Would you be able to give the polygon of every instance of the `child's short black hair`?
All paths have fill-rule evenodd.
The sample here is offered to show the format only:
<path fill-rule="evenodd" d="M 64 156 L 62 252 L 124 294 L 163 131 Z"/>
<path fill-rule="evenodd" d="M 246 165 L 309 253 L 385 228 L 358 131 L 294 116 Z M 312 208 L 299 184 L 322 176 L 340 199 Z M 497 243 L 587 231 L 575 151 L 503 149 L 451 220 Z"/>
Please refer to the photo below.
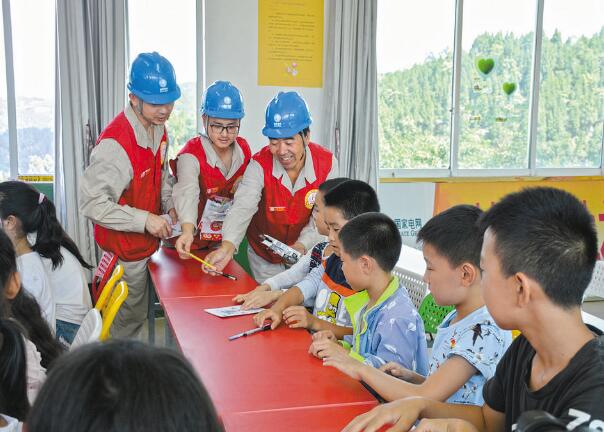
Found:
<path fill-rule="evenodd" d="M 499 259 L 502 272 L 507 277 L 519 272 L 523 272 L 539 283 L 546 294 L 553 302 L 565 309 L 581 305 L 584 293 L 590 281 L 597 256 L 597 237 L 592 216 L 578 199 L 569 193 L 561 190 L 547 187 L 539 187 L 526 189 L 506 196 L 483 215 L 480 222 L 483 230 L 490 229 L 495 239 L 495 252 Z"/>
<path fill-rule="evenodd" d="M 361 214 L 371 212 L 379 212 L 380 208 L 377 195 L 374 189 L 368 184 L 362 181 L 356 180 L 348 180 L 331 189 L 330 191 L 326 193 L 324 198 L 326 206 L 334 207 L 341 211 L 342 215 L 346 220 L 350 220 L 355 217 Z"/>
<path fill-rule="evenodd" d="M 57 432 L 67 430 L 97 432 L 118 430 L 123 432 L 144 430 L 150 432 L 206 431 L 217 432 L 222 430 L 213 405 L 208 394 L 187 360 L 176 351 L 147 345 L 138 341 L 113 339 L 105 343 L 88 344 L 64 355 L 50 372 L 31 410 L 27 423 L 29 432 Z"/>
<path fill-rule="evenodd" d="M 421 228 L 417 235 L 417 241 L 430 245 L 436 249 L 440 255 L 444 256 L 452 267 L 456 267 L 465 262 L 469 262 L 478 268 L 480 267 L 480 254 L 482 245 L 483 233 L 476 223 L 483 212 L 477 207 L 470 205 L 456 205 L 434 216 Z"/>
<path fill-rule="evenodd" d="M 339 239 L 341 246 L 345 253 L 356 259 L 363 255 L 374 258 L 382 270 L 389 273 L 394 268 L 399 258 L 402 245 L 402 241 L 398 230 L 394 221 L 384 214 L 375 212 L 370 212 L 359 215 L 350 220 L 339 232 Z"/>
<path fill-rule="evenodd" d="M 337 177 L 339 178 L 334 178 L 326 180 L 318 187 L 318 190 L 324 194 L 330 191 L 330 190 L 343 183 L 350 180 L 349 178 L 345 177 Z"/>

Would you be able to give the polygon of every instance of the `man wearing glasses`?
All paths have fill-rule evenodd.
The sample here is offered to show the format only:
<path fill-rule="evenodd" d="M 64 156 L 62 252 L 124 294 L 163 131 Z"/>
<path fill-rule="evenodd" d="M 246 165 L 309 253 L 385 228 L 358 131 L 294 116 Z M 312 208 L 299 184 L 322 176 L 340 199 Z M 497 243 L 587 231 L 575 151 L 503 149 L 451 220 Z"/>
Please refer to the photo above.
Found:
<path fill-rule="evenodd" d="M 189 258 L 190 250 L 204 248 L 222 240 L 222 223 L 232 204 L 235 190 L 251 158 L 251 150 L 246 140 L 238 135 L 241 119 L 244 115 L 243 101 L 239 90 L 228 81 L 216 81 L 205 90 L 202 99 L 201 111 L 205 133 L 188 141 L 179 153 L 176 159 L 170 162 L 177 181 L 173 188 L 172 196 L 182 229 L 182 234 L 176 241 L 176 248 L 181 258 Z"/>

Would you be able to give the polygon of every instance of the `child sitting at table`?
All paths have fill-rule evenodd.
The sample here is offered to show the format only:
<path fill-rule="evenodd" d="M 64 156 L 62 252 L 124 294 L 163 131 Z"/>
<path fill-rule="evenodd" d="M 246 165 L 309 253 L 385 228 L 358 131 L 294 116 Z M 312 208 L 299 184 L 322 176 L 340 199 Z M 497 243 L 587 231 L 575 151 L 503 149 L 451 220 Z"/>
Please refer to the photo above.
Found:
<path fill-rule="evenodd" d="M 422 374 L 427 373 L 427 350 L 425 334 L 422 320 L 409 297 L 407 291 L 398 278 L 391 273 L 398 261 L 402 245 L 401 237 L 395 224 L 388 216 L 380 213 L 366 213 L 358 216 L 349 221 L 339 233 L 339 252 L 342 263 L 342 269 L 347 281 L 356 293 L 344 299 L 344 303 L 353 325 L 353 334 L 344 336 L 343 343 L 339 343 L 331 331 L 325 331 L 315 334 L 309 352 L 320 358 L 342 355 L 349 356 L 372 367 L 379 367 L 390 361 L 395 361 L 407 368 Z"/>
<path fill-rule="evenodd" d="M 380 210 L 377 195 L 371 186 L 359 180 L 349 180 L 335 187 L 324 195 L 325 209 L 324 216 L 328 231 L 328 241 L 334 252 L 322 264 L 314 269 L 300 282 L 286 292 L 271 308 L 261 312 L 254 317 L 256 324 L 261 327 L 265 320 L 270 320 L 273 329 L 279 325 L 282 319 L 290 328 L 306 328 L 312 331 L 330 330 L 340 338 L 352 333 L 351 322 L 343 303 L 345 297 L 354 294 L 341 269 L 342 263 L 339 256 L 338 231 L 351 219 L 359 214 Z M 315 305 L 311 315 L 303 305 Z"/>
<path fill-rule="evenodd" d="M 595 335 L 582 321 L 581 306 L 584 293 L 591 279 L 598 252 L 598 242 L 593 218 L 582 202 L 567 192 L 553 188 L 540 187 L 527 189 L 506 196 L 485 213 L 481 220 L 484 237 L 481 253 L 482 291 L 485 303 L 495 321 L 501 328 L 521 331 L 499 362 L 495 374 L 484 386 L 484 406 L 475 406 L 445 403 L 422 397 L 405 398 L 378 407 L 352 421 L 344 430 L 350 432 L 365 430 L 375 431 L 385 424 L 395 424 L 391 430 L 408 430 L 421 418 L 418 430 L 514 431 L 521 413 L 541 409 L 559 418 L 570 431 L 582 427 L 599 430 L 604 424 L 604 337 Z"/>
<path fill-rule="evenodd" d="M 428 285 L 436 303 L 442 305 L 455 305 L 455 309 L 445 318 L 439 327 L 433 347 L 428 376 L 422 376 L 395 363 L 387 363 L 378 370 L 356 361 L 347 355 L 336 355 L 324 358 L 324 365 L 333 366 L 355 379 L 365 382 L 388 401 L 408 396 L 423 396 L 452 403 L 483 405 L 482 390 L 484 383 L 494 375 L 496 366 L 511 342 L 511 332 L 499 329 L 484 304 L 480 287 L 480 252 L 482 244 L 482 233 L 476 223 L 482 212 L 479 208 L 468 205 L 459 205 L 446 210 L 430 219 L 419 232 L 416 239 L 421 243 L 426 266 L 424 280 Z"/>
<path fill-rule="evenodd" d="M 263 307 L 279 299 L 286 290 L 303 280 L 306 275 L 315 268 L 321 265 L 322 261 L 331 255 L 333 249 L 326 240 L 317 244 L 295 264 L 290 268 L 266 280 L 260 285 L 253 290 L 245 294 L 240 294 L 234 297 L 233 301 L 242 304 L 242 310 Z M 338 185 L 350 179 L 341 177 L 327 180 L 320 185 L 316 194 L 312 215 L 316 228 L 318 233 L 324 236 L 328 236 L 328 228 L 325 223 L 324 216 L 324 195 Z"/>
<path fill-rule="evenodd" d="M 216 432 L 223 431 L 210 397 L 187 360 L 176 351 L 147 345 L 137 341 L 116 339 L 103 343 L 87 344 L 63 356 L 49 374 L 30 412 L 27 423 L 27 431 L 32 432 L 86 431 L 91 432 L 117 431 L 124 432 L 136 431 L 159 432 L 201 431 Z"/>

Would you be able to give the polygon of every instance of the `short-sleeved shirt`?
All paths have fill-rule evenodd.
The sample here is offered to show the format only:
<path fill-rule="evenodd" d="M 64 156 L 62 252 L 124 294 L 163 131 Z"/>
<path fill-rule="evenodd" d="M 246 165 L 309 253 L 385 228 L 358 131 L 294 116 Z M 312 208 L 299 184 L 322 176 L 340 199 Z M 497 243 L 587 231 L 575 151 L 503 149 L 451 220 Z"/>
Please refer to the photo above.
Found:
<path fill-rule="evenodd" d="M 524 336 L 520 335 L 514 341 L 498 365 L 495 376 L 485 384 L 483 391 L 485 403 L 491 408 L 505 414 L 505 431 L 514 430 L 517 420 L 523 412 L 531 410 L 543 410 L 557 417 L 574 428 L 580 425 L 589 426 L 594 429 L 604 428 L 604 337 L 600 336 L 586 343 L 574 356 L 566 367 L 541 388 L 535 391 L 529 390 L 530 376 L 535 350 Z"/>
<path fill-rule="evenodd" d="M 397 362 L 406 368 L 414 371 L 422 375 L 426 375 L 428 368 L 428 356 L 423 321 L 409 297 L 407 291 L 398 278 L 394 276 L 380 297 L 373 306 L 369 307 L 369 296 L 365 290 L 348 297 L 344 301 L 346 309 L 352 318 L 353 328 L 353 334 L 344 336 L 345 346 L 351 345 L 350 355 L 354 358 L 374 367 L 378 367 L 390 361 Z"/>
<path fill-rule="evenodd" d="M 478 371 L 466 383 L 447 399 L 448 403 L 470 404 L 482 406 L 483 402 L 482 390 L 484 383 L 494 375 L 498 363 L 511 343 L 512 339 L 511 332 L 502 330 L 497 326 L 485 306 L 477 309 L 459 321 L 452 324 L 457 315 L 457 311 L 452 311 L 439 326 L 433 346 L 429 374 L 433 374 L 440 366 L 453 356 L 460 356 Z"/>

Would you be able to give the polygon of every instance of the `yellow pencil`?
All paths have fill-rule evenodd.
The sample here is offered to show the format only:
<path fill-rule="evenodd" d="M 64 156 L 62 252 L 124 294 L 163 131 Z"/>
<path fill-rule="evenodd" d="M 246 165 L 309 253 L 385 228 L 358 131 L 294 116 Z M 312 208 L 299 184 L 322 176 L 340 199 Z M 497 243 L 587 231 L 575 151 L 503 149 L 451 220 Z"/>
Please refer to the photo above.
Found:
<path fill-rule="evenodd" d="M 213 270 L 216 270 L 216 267 L 200 258 L 197 256 L 191 253 L 188 253 L 189 256 L 195 260 L 199 262 L 209 268 Z"/>

